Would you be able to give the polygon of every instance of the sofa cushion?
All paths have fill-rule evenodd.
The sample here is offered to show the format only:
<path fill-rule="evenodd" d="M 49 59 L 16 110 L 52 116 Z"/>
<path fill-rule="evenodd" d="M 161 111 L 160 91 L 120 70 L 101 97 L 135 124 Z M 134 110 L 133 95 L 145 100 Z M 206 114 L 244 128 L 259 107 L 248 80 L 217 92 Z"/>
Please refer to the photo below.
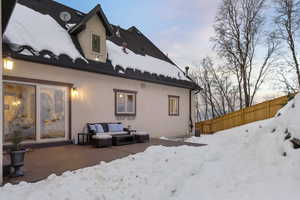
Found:
<path fill-rule="evenodd" d="M 108 123 L 99 123 L 102 125 L 104 132 L 109 132 L 108 127 Z"/>
<path fill-rule="evenodd" d="M 123 135 L 128 134 L 128 132 L 122 131 L 120 132 L 107 132 L 104 134 L 113 135 Z"/>
<path fill-rule="evenodd" d="M 134 133 L 134 135 L 138 135 L 142 136 L 149 135 L 147 132 L 143 131 L 138 131 Z"/>
<path fill-rule="evenodd" d="M 96 133 L 96 128 L 94 124 L 88 124 L 88 131 L 91 132 Z"/>
<path fill-rule="evenodd" d="M 95 124 L 96 133 L 104 133 L 104 130 L 101 124 Z"/>
<path fill-rule="evenodd" d="M 108 124 L 109 133 L 110 132 L 123 132 L 124 129 L 123 124 Z"/>
<path fill-rule="evenodd" d="M 112 136 L 107 134 L 97 134 L 93 136 L 93 139 L 108 139 L 112 138 Z"/>

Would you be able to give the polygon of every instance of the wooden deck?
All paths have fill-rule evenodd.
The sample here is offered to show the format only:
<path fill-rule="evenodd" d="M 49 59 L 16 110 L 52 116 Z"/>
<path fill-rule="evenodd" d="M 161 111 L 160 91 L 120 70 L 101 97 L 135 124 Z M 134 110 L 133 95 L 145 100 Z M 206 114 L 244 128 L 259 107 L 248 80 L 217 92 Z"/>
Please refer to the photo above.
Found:
<path fill-rule="evenodd" d="M 25 177 L 6 179 L 4 183 L 10 183 L 14 184 L 18 183 L 22 181 L 31 182 L 35 182 L 44 179 L 53 173 L 59 175 L 66 171 L 75 170 L 99 164 L 102 161 L 108 162 L 117 159 L 125 157 L 131 154 L 142 152 L 147 148 L 154 145 L 173 146 L 189 145 L 190 146 L 202 146 L 201 144 L 197 144 L 180 142 L 171 141 L 156 139 L 151 139 L 149 143 L 141 143 L 122 146 L 115 146 L 108 148 L 96 148 L 91 146 L 69 145 L 53 147 L 34 149 L 26 153 L 25 160 L 25 165 L 24 167 Z"/>

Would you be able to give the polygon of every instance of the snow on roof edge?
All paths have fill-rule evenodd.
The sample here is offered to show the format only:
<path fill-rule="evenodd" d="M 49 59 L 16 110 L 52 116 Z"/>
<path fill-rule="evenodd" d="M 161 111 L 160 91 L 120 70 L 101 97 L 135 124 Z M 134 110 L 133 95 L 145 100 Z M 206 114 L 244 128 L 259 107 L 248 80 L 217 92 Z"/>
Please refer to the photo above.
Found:
<path fill-rule="evenodd" d="M 68 55 L 71 59 L 75 60 L 79 58 L 87 61 L 79 52 L 75 46 L 70 36 L 65 29 L 58 24 L 50 15 L 45 15 L 18 3 L 17 3 L 15 8 L 13 12 L 9 23 L 3 37 L 3 41 L 9 43 L 16 44 L 20 46 L 30 46 L 36 51 L 48 50 L 52 52 L 58 56 L 63 54 Z M 52 44 L 60 44 L 55 46 Z M 47 26 L 44 25 L 47 24 Z"/>

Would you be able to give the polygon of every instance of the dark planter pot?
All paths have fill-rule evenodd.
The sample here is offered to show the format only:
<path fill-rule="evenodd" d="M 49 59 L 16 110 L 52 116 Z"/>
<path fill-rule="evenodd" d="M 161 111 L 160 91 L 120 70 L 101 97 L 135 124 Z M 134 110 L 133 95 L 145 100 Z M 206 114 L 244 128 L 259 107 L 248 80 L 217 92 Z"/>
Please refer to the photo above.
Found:
<path fill-rule="evenodd" d="M 26 150 L 21 150 L 17 151 L 11 151 L 10 153 L 11 161 L 11 165 L 14 169 L 14 171 L 12 175 L 14 177 L 24 176 L 24 172 L 21 169 L 22 166 L 24 166 L 24 161 Z"/>

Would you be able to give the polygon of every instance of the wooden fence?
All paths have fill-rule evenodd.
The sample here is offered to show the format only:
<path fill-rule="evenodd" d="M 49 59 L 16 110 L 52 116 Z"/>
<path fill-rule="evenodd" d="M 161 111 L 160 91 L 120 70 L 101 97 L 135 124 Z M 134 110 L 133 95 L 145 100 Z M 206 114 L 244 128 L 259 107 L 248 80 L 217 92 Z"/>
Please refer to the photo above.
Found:
<path fill-rule="evenodd" d="M 270 118 L 274 117 L 279 109 L 281 108 L 288 102 L 289 96 L 284 96 L 268 101 L 237 111 L 233 112 L 221 117 L 209 120 L 196 123 L 196 133 L 201 134 L 210 134 L 214 133 L 218 131 L 229 129 L 234 127 L 246 124 L 253 122 Z"/>

